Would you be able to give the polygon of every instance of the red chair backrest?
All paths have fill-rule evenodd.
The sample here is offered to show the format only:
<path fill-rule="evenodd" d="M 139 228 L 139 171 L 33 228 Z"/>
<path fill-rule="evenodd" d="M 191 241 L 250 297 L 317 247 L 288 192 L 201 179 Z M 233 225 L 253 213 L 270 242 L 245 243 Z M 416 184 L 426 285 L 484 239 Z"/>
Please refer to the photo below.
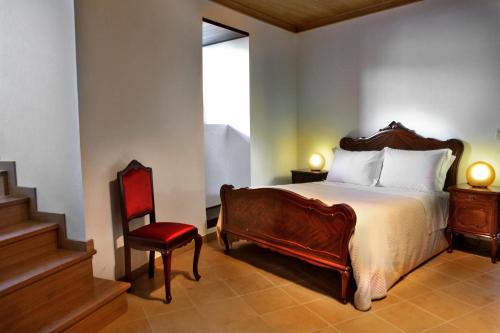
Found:
<path fill-rule="evenodd" d="M 125 221 L 129 221 L 134 218 L 140 217 L 149 214 L 154 213 L 154 205 L 152 175 L 152 169 L 144 166 L 135 160 L 134 160 L 122 171 L 118 172 L 118 179 L 120 190 L 121 203 Z"/>

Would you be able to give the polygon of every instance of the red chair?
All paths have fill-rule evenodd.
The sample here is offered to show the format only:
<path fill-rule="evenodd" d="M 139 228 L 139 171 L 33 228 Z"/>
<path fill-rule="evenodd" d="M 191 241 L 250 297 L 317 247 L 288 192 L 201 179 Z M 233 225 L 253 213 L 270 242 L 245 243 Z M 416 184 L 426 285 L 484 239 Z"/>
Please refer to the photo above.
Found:
<path fill-rule="evenodd" d="M 164 268 L 166 303 L 170 303 L 172 298 L 170 285 L 171 271 L 171 256 L 174 249 L 184 246 L 193 240 L 195 241 L 195 250 L 193 262 L 193 273 L 197 282 L 201 277 L 198 272 L 198 262 L 202 244 L 202 238 L 198 233 L 197 228 L 191 225 L 174 222 L 156 222 L 153 186 L 152 169 L 144 166 L 134 159 L 125 169 L 117 173 L 119 187 L 125 255 L 125 272 L 127 281 L 131 283 L 131 248 L 145 251 L 149 251 L 149 278 L 154 278 L 154 269 L 155 251 L 161 252 Z M 129 229 L 129 222 L 133 219 L 149 215 L 149 224 L 131 231 Z"/>

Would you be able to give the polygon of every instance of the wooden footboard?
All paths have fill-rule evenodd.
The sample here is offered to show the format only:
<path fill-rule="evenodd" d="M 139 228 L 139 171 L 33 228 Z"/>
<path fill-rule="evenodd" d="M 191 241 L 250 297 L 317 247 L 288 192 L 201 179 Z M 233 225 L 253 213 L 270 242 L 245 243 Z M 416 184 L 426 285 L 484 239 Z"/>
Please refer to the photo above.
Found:
<path fill-rule="evenodd" d="M 343 204 L 328 206 L 319 200 L 309 199 L 292 192 L 274 188 L 244 189 L 235 189 L 230 185 L 223 185 L 221 189 L 222 215 L 221 234 L 224 240 L 227 252 L 229 248 L 227 234 L 235 235 L 236 237 L 252 241 L 261 246 L 274 250 L 283 254 L 293 256 L 315 265 L 336 269 L 342 273 L 341 300 L 346 303 L 348 284 L 351 272 L 348 245 L 356 223 L 356 215 L 354 211 L 349 205 Z"/>

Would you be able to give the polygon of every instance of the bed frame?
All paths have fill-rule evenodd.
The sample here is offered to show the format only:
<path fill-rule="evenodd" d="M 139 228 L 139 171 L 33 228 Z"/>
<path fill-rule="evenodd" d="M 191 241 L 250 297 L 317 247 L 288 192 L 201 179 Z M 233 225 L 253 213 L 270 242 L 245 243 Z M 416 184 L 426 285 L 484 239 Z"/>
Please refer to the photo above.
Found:
<path fill-rule="evenodd" d="M 340 299 L 343 303 L 347 303 L 347 293 L 351 275 L 350 259 L 348 249 L 349 240 L 355 229 L 356 215 L 353 209 L 347 204 L 339 204 L 328 206 L 319 200 L 309 199 L 287 190 L 268 188 L 251 189 L 247 188 L 235 189 L 230 185 L 223 185 L 220 191 L 222 206 L 222 220 L 220 233 L 225 245 L 225 252 L 229 253 L 230 245 L 229 236 L 254 242 L 258 245 L 278 252 L 304 260 L 312 264 L 337 270 L 341 275 Z M 456 184 L 458 167 L 463 150 L 463 144 L 460 140 L 454 139 L 443 141 L 423 137 L 399 123 L 393 122 L 370 137 L 352 138 L 342 138 L 339 145 L 343 149 L 353 151 L 380 150 L 386 147 L 409 150 L 429 150 L 447 148 L 451 149 L 456 158 L 447 175 L 445 188 Z"/>

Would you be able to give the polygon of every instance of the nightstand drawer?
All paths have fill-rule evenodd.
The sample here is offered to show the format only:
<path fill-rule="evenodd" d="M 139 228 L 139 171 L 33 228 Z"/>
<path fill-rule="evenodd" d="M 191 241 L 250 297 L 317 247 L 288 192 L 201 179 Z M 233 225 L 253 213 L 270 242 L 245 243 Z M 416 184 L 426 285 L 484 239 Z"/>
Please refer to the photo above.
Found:
<path fill-rule="evenodd" d="M 485 202 L 489 204 L 496 202 L 497 198 L 496 196 L 491 196 L 478 194 L 474 193 L 469 193 L 455 192 L 451 194 L 452 198 L 454 201 L 467 202 L 475 202 L 479 201 L 481 202 Z"/>
<path fill-rule="evenodd" d="M 451 205 L 450 218 L 449 224 L 452 229 L 472 233 L 490 234 L 493 232 L 492 227 L 496 224 L 494 211 L 489 204 L 479 200 L 454 200 Z"/>

